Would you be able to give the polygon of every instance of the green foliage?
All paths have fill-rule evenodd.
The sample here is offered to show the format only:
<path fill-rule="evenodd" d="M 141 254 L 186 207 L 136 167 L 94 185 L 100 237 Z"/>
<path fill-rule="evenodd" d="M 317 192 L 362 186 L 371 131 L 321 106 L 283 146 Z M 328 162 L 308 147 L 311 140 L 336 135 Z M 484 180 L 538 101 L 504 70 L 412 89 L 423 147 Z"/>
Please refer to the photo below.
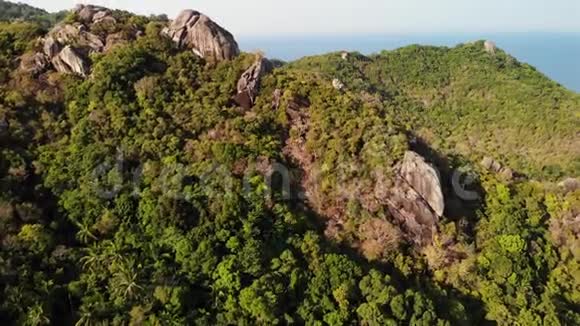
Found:
<path fill-rule="evenodd" d="M 414 46 L 366 58 L 358 54 L 311 57 L 278 68 L 264 78 L 254 109 L 245 112 L 231 101 L 240 75 L 256 58 L 246 53 L 231 61 L 209 64 L 189 51 L 179 51 L 160 34 L 163 17 L 144 18 L 116 11 L 117 31 L 134 24 L 146 32 L 136 40 L 91 57 L 92 75 L 85 79 L 48 73 L 37 79 L 15 70 L 14 59 L 30 50 L 30 44 L 42 31 L 31 23 L 0 23 L 0 290 L 0 323 L 5 324 L 133 324 L 270 325 L 274 324 L 365 325 L 578 324 L 580 317 L 575 308 L 580 304 L 577 235 L 569 223 L 580 210 L 579 192 L 564 192 L 550 184 L 521 180 L 508 185 L 489 174 L 480 175 L 483 199 L 469 216 L 441 217 L 438 237 L 429 249 L 402 244 L 395 250 L 380 252 L 372 263 L 361 256 L 361 225 L 371 219 L 382 221 L 391 217 L 382 209 L 368 210 L 376 171 L 388 174 L 410 146 L 409 134 L 414 132 L 446 159 L 473 162 L 490 148 L 515 167 L 543 179 L 577 172 L 573 162 L 574 148 L 564 146 L 547 171 L 539 164 L 553 151 L 542 132 L 554 123 L 553 141 L 570 140 L 579 98 L 500 51 L 495 57 L 484 53 L 481 42 L 452 49 Z M 291 174 L 319 176 L 302 184 L 318 196 L 286 202 L 264 174 L 275 161 L 302 169 Z M 345 216 L 342 238 L 337 240 L 321 230 L 319 217 L 314 212 L 339 212 Z M 507 140 L 481 136 L 503 126 L 524 134 L 520 144 L 530 155 L 522 155 Z M 469 136 L 482 142 L 466 148 L 458 139 Z M 290 113 L 293 109 L 308 127 L 301 131 Z M 347 85 L 345 90 L 333 89 L 331 79 L 339 78 Z M 283 90 L 278 108 L 271 101 L 275 89 Z M 356 190 L 368 196 L 362 200 L 348 197 Z M 537 142 L 528 136 L 534 130 L 540 134 Z M 550 107 L 551 116 L 538 118 Z"/>
<path fill-rule="evenodd" d="M 65 12 L 53 13 L 49 13 L 44 10 L 21 3 L 16 3 L 0 0 L 0 21 L 11 21 L 15 20 L 20 21 L 28 21 L 37 23 L 46 28 L 50 27 L 63 18 L 66 14 Z"/>
<path fill-rule="evenodd" d="M 493 156 L 515 170 L 531 177 L 552 180 L 567 175 L 578 175 L 579 146 L 576 135 L 579 119 L 580 96 L 551 81 L 531 66 L 521 63 L 501 50 L 492 55 L 484 51 L 483 40 L 450 48 L 413 45 L 392 51 L 385 51 L 367 58 L 352 54 L 344 60 L 336 53 L 322 56 L 305 58 L 288 65 L 297 70 L 314 71 L 330 79 L 338 78 L 345 84 L 348 90 L 378 93 L 392 109 L 390 115 L 410 132 L 421 138 L 435 150 L 445 155 L 462 155 L 477 162 L 484 156 Z"/>

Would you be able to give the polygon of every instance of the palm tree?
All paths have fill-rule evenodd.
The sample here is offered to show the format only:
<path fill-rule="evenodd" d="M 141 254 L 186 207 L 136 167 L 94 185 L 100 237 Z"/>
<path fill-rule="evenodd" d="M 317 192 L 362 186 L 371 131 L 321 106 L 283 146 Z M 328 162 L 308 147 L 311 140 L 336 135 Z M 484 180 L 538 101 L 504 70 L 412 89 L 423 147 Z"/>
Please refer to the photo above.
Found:
<path fill-rule="evenodd" d="M 143 288 L 137 283 L 139 275 L 134 266 L 135 264 L 133 260 L 128 259 L 124 259 L 118 263 L 116 262 L 114 263 L 113 270 L 116 270 L 111 281 L 112 289 L 114 293 L 123 297 L 131 299 L 136 298 L 138 294 Z"/>
<path fill-rule="evenodd" d="M 86 253 L 86 255 L 80 259 L 83 269 L 87 269 L 93 271 L 95 267 L 101 263 L 103 259 L 103 256 L 100 249 L 97 245 L 94 245 L 84 250 Z"/>
<path fill-rule="evenodd" d="M 98 320 L 95 314 L 91 311 L 83 306 L 82 308 L 81 306 L 81 311 L 79 320 L 75 323 L 75 326 L 91 326 L 104 325 L 107 323 Z"/>
<path fill-rule="evenodd" d="M 94 235 L 92 233 L 89 226 L 86 225 L 81 223 L 76 223 L 76 224 L 79 229 L 76 236 L 82 243 L 89 243 L 90 239 L 91 240 L 95 241 L 99 239 Z"/>
<path fill-rule="evenodd" d="M 37 304 L 30 308 L 30 309 L 27 314 L 26 319 L 23 324 L 26 325 L 34 326 L 43 325 L 49 325 L 50 323 L 50 319 L 44 315 L 44 310 L 42 306 L 43 305 Z"/>

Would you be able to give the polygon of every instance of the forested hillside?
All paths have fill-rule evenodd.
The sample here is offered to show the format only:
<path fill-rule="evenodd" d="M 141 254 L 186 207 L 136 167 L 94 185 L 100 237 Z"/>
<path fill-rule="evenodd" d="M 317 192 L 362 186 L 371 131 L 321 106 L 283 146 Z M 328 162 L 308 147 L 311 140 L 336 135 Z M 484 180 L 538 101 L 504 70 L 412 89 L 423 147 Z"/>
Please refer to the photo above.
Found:
<path fill-rule="evenodd" d="M 47 11 L 24 4 L 20 3 L 16 3 L 0 0 L 0 21 L 11 21 L 16 20 L 33 21 L 46 28 L 53 25 L 65 16 L 66 12 L 52 13 L 48 13 Z"/>
<path fill-rule="evenodd" d="M 367 57 L 356 53 L 333 53 L 288 63 L 272 62 L 258 54 L 240 52 L 233 36 L 200 12 L 185 11 L 173 21 L 90 6 L 78 6 L 48 32 L 36 21 L 19 20 L 0 24 L 0 323 L 4 325 L 450 325 L 580 325 L 580 134 L 580 95 L 567 90 L 484 40 L 448 48 L 412 46 Z"/>

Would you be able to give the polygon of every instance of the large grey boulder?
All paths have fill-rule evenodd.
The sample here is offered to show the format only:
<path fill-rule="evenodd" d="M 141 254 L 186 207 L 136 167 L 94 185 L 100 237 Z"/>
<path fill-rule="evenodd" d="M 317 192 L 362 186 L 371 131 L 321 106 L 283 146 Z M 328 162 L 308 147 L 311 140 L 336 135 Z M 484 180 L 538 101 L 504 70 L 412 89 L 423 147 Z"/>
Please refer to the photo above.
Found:
<path fill-rule="evenodd" d="M 61 51 L 62 47 L 60 43 L 55 40 L 52 36 L 47 36 L 44 41 L 43 48 L 44 53 L 47 57 L 51 58 L 55 56 Z"/>
<path fill-rule="evenodd" d="M 191 10 L 184 10 L 178 16 L 169 26 L 163 30 L 163 33 L 173 40 L 179 48 L 186 49 L 190 49 L 203 58 L 212 59 L 218 61 L 229 60 L 239 55 L 239 47 L 233 36 L 233 35 L 206 16 L 197 11 Z"/>
<path fill-rule="evenodd" d="M 71 46 L 65 46 L 58 55 L 52 58 L 52 63 L 55 69 L 60 72 L 67 73 L 73 73 L 81 76 L 86 77 L 88 73 L 88 65 L 87 61 L 80 56 Z"/>
<path fill-rule="evenodd" d="M 63 24 L 55 26 L 44 40 L 45 46 L 45 52 L 48 56 L 46 49 L 47 43 L 50 44 L 70 45 L 74 44 L 77 47 L 87 48 L 87 50 L 94 52 L 102 52 L 105 45 L 103 40 L 98 36 L 87 31 L 86 31 L 85 25 L 78 24 Z"/>
<path fill-rule="evenodd" d="M 400 165 L 396 169 L 396 174 L 393 186 L 389 192 L 386 199 L 387 206 L 392 215 L 395 219 L 404 229 L 408 238 L 415 243 L 419 245 L 426 245 L 432 243 L 434 234 L 437 232 L 437 226 L 440 218 L 443 214 L 445 206 L 440 177 L 435 168 L 425 161 L 425 159 L 415 152 L 407 151 Z"/>
<path fill-rule="evenodd" d="M 282 96 L 282 90 L 277 88 L 278 89 L 275 89 L 273 93 L 272 106 L 273 109 L 276 110 L 280 107 Z"/>
<path fill-rule="evenodd" d="M 433 166 L 426 162 L 424 158 L 415 152 L 407 151 L 404 157 L 399 173 L 408 183 L 412 188 L 416 190 L 419 194 L 429 205 L 438 216 L 442 216 L 444 211 L 444 197 L 441 188 L 441 182 L 439 174 Z"/>
<path fill-rule="evenodd" d="M 333 87 L 338 90 L 343 90 L 345 87 L 344 83 L 338 79 L 334 78 L 332 82 Z"/>
<path fill-rule="evenodd" d="M 82 23 L 87 24 L 95 23 L 112 16 L 111 10 L 107 8 L 93 5 L 88 5 L 78 4 L 73 10 L 73 11 Z"/>
<path fill-rule="evenodd" d="M 74 42 L 80 38 L 80 34 L 82 29 L 82 25 L 64 24 L 58 24 L 48 33 L 48 37 L 52 38 L 52 40 L 61 44 Z"/>
<path fill-rule="evenodd" d="M 493 41 L 487 40 L 484 44 L 484 50 L 489 53 L 493 55 L 496 51 L 496 45 Z"/>
<path fill-rule="evenodd" d="M 54 27 L 43 40 L 43 54 L 46 58 L 46 60 L 51 62 L 55 70 L 62 73 L 73 73 L 82 76 L 87 76 L 89 69 L 87 55 L 92 52 L 102 52 L 105 44 L 100 37 L 85 30 L 84 25 L 80 24 L 61 24 Z M 72 47 L 73 43 L 75 48 Z"/>
<path fill-rule="evenodd" d="M 491 172 L 499 174 L 505 181 L 510 181 L 516 177 L 516 173 L 510 168 L 506 166 L 504 166 L 498 161 L 491 157 L 486 156 L 480 163 L 483 168 Z"/>
<path fill-rule="evenodd" d="M 272 65 L 268 59 L 260 57 L 252 66 L 243 73 L 238 82 L 237 87 L 237 93 L 233 100 L 245 109 L 248 109 L 252 107 L 259 92 L 261 78 L 272 70 Z"/>

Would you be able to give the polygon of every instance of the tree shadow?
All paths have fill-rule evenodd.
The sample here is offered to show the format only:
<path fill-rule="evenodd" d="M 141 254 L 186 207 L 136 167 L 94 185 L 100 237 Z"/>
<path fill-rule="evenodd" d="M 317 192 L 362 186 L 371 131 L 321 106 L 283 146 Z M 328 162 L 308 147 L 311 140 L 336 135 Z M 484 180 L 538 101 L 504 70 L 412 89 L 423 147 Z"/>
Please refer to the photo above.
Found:
<path fill-rule="evenodd" d="M 358 250 L 347 243 L 334 241 L 325 237 L 325 231 L 328 218 L 321 216 L 309 205 L 307 200 L 299 195 L 306 192 L 299 180 L 293 180 L 291 198 L 285 202 L 293 213 L 305 216 L 308 222 L 306 229 L 316 232 L 320 237 L 324 253 L 345 255 L 355 262 L 366 272 L 376 270 L 390 276 L 393 284 L 401 294 L 409 289 L 422 294 L 429 298 L 434 304 L 438 317 L 447 319 L 455 325 L 494 324 L 485 320 L 485 309 L 484 304 L 479 298 L 464 293 L 452 286 L 435 282 L 431 277 L 431 272 L 425 268 L 420 274 L 406 274 L 397 268 L 393 263 L 385 261 L 370 261 Z M 447 167 L 445 158 L 441 156 L 433 156 L 436 152 L 432 151 L 431 156 L 426 155 L 439 166 Z M 273 193 L 281 193 L 280 181 L 273 177 L 272 181 Z M 305 172 L 298 165 L 290 163 L 291 169 L 295 171 L 294 175 L 302 176 Z M 404 244 L 402 251 L 411 253 L 416 249 L 410 244 Z M 448 168 L 443 173 L 444 177 L 449 175 L 452 170 Z M 464 209 L 475 216 L 475 206 L 472 210 Z"/>

